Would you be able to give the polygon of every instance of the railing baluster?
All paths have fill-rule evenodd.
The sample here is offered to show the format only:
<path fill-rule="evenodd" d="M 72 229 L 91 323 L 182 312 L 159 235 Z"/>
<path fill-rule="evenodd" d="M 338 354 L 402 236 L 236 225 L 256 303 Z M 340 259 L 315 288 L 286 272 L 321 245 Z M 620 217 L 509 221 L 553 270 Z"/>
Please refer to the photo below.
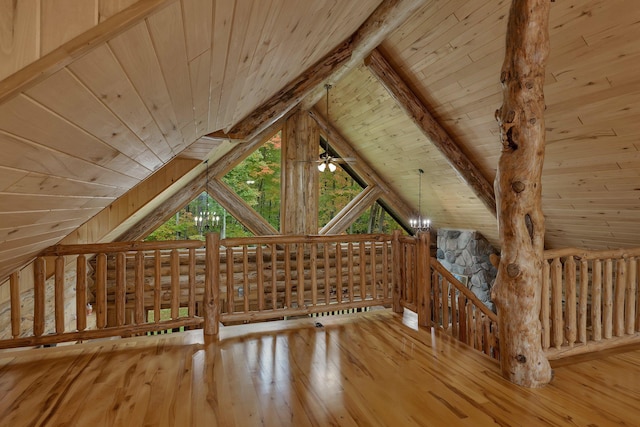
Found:
<path fill-rule="evenodd" d="M 450 286 L 450 296 L 449 298 L 451 311 L 450 315 L 451 317 L 451 335 L 457 338 L 459 337 L 458 330 L 458 320 L 457 309 L 456 290 L 454 286 Z"/>
<path fill-rule="evenodd" d="M 277 309 L 277 251 L 276 244 L 270 245 L 271 253 L 271 292 L 272 308 L 273 310 Z"/>
<path fill-rule="evenodd" d="M 371 273 L 371 287 L 372 297 L 375 301 L 378 299 L 377 278 L 377 247 L 376 242 L 370 242 L 370 255 L 371 263 L 370 267 Z"/>
<path fill-rule="evenodd" d="M 545 350 L 550 347 L 551 339 L 550 316 L 550 266 L 547 260 L 543 260 L 543 271 L 541 295 L 541 312 L 540 317 L 542 329 L 542 348 Z"/>
<path fill-rule="evenodd" d="M 614 323 L 613 334 L 616 336 L 622 336 L 624 332 L 624 299 L 626 291 L 627 274 L 626 273 L 626 259 L 618 259 L 616 263 L 615 295 L 613 309 L 614 315 Z"/>
<path fill-rule="evenodd" d="M 338 303 L 342 303 L 342 294 L 343 290 L 342 275 L 342 248 L 340 242 L 337 242 L 335 246 L 336 260 L 335 259 L 336 271 L 336 298 Z"/>
<path fill-rule="evenodd" d="M 235 309 L 235 300 L 234 277 L 234 260 L 233 247 L 229 246 L 226 249 L 226 277 L 227 299 L 227 313 L 234 313 Z"/>
<path fill-rule="evenodd" d="M 447 331 L 449 328 L 449 303 L 448 299 L 449 295 L 449 283 L 447 279 L 443 277 L 442 282 L 441 300 L 442 310 L 442 315 L 441 326 Z"/>
<path fill-rule="evenodd" d="M 578 341 L 585 344 L 587 341 L 587 329 L 588 307 L 588 285 L 589 281 L 588 270 L 588 261 L 583 259 L 580 262 L 580 289 L 578 315 Z"/>
<path fill-rule="evenodd" d="M 382 247 L 383 254 L 382 259 L 382 278 L 383 294 L 383 298 L 387 299 L 389 296 L 390 287 L 389 289 L 389 277 L 390 273 L 389 262 L 389 245 L 387 241 L 384 241 Z M 640 310 L 637 311 L 640 313 Z"/>
<path fill-rule="evenodd" d="M 160 250 L 155 250 L 154 253 L 154 323 L 159 323 L 161 315 L 161 267 L 162 263 L 161 254 Z M 136 295 L 136 308 L 137 306 L 138 297 Z M 138 323 L 137 314 L 136 312 L 136 323 Z"/>
<path fill-rule="evenodd" d="M 569 256 L 565 261 L 565 297 L 566 301 L 565 308 L 565 336 L 569 346 L 572 347 L 576 340 L 576 327 L 577 323 L 576 308 L 576 264 L 573 256 Z"/>
<path fill-rule="evenodd" d="M 193 318 L 196 314 L 196 257 L 195 248 L 189 248 L 188 255 L 189 262 L 188 293 L 188 317 Z"/>
<path fill-rule="evenodd" d="M 360 266 L 359 274 L 359 278 L 360 294 L 361 300 L 365 300 L 367 295 L 366 282 L 367 284 L 366 275 L 367 259 L 366 255 L 365 242 L 361 241 L 359 244 L 359 268 Z"/>
<path fill-rule="evenodd" d="M 393 273 L 392 280 L 392 285 L 393 311 L 397 313 L 402 313 L 403 309 L 401 305 L 402 295 L 404 284 L 402 280 L 403 269 L 402 266 L 402 247 L 399 241 L 400 234 L 401 234 L 400 230 L 394 230 L 392 237 L 392 269 Z M 384 262 L 388 263 L 388 256 L 384 258 Z"/>
<path fill-rule="evenodd" d="M 297 245 L 296 252 L 296 263 L 297 277 L 296 281 L 297 303 L 298 307 L 305 307 L 305 285 L 304 262 L 304 244 L 301 243 Z"/>
<path fill-rule="evenodd" d="M 135 255 L 134 262 L 135 263 L 134 270 L 134 300 L 134 323 L 139 326 L 149 320 L 145 318 L 144 301 L 144 251 L 138 250 Z M 156 251 L 156 256 L 154 260 L 156 269 L 155 273 L 156 282 L 154 285 L 158 292 L 154 292 L 154 306 L 157 303 L 157 309 L 154 307 L 154 323 L 159 323 L 161 315 L 160 310 L 160 255 L 159 251 Z"/>
<path fill-rule="evenodd" d="M 243 302 L 244 312 L 246 313 L 250 311 L 249 302 L 250 293 L 249 278 L 249 268 L 248 253 L 248 249 L 247 245 L 242 245 L 243 263 L 243 284 L 242 282 L 243 290 Z"/>
<path fill-rule="evenodd" d="M 21 333 L 21 312 L 20 289 L 20 271 L 16 271 L 10 275 L 10 293 L 11 315 L 11 322 L 12 336 L 15 338 L 19 337 Z"/>
<path fill-rule="evenodd" d="M 292 307 L 292 286 L 291 273 L 290 244 L 285 244 L 284 253 L 284 263 L 285 285 L 285 307 L 290 308 Z"/>
<path fill-rule="evenodd" d="M 635 330 L 635 315 L 636 301 L 637 279 L 637 262 L 636 258 L 631 258 L 629 262 L 627 292 L 625 300 L 625 334 L 633 334 Z"/>
<path fill-rule="evenodd" d="M 76 264 L 76 327 L 78 331 L 82 331 L 86 329 L 87 323 L 87 269 L 86 256 L 82 254 L 77 257 Z"/>
<path fill-rule="evenodd" d="M 592 339 L 599 342 L 602 338 L 602 309 L 601 311 L 602 303 L 602 262 L 596 258 L 592 263 L 592 299 L 591 303 L 592 315 Z"/>
<path fill-rule="evenodd" d="M 64 333 L 65 329 L 64 291 L 65 285 L 65 260 L 64 256 L 57 256 L 55 262 L 54 296 L 55 314 L 55 330 L 57 334 Z"/>
<path fill-rule="evenodd" d="M 258 298 L 257 302 L 259 311 L 263 311 L 265 308 L 265 302 L 264 279 L 264 267 L 263 252 L 263 248 L 261 244 L 256 246 L 256 271 L 257 288 Z"/>
<path fill-rule="evenodd" d="M 330 304 L 331 293 L 330 274 L 330 264 L 329 249 L 329 245 L 326 241 L 323 245 L 324 270 L 324 284 L 325 302 L 326 306 Z"/>
<path fill-rule="evenodd" d="M 432 283 L 434 304 L 433 308 L 434 312 L 433 321 L 435 325 L 440 325 L 441 313 L 441 302 L 440 293 L 442 285 L 443 278 L 440 274 L 435 277 L 436 280 Z"/>
<path fill-rule="evenodd" d="M 458 300 L 459 325 L 459 340 L 462 342 L 468 343 L 468 336 L 466 304 L 466 296 L 462 295 L 458 295 Z"/>
<path fill-rule="evenodd" d="M 348 292 L 348 301 L 353 303 L 354 299 L 354 260 L 353 245 L 350 241 L 347 246 L 347 270 L 348 288 L 347 286 Z"/>
<path fill-rule="evenodd" d="M 115 302 L 116 322 L 116 326 L 123 326 L 125 319 L 125 292 L 126 270 L 126 258 L 125 253 L 119 251 L 116 255 L 116 262 L 115 273 L 116 283 Z"/>
<path fill-rule="evenodd" d="M 171 318 L 175 319 L 179 318 L 180 298 L 180 261 L 179 254 L 177 249 L 172 249 L 170 255 L 171 283 Z"/>
<path fill-rule="evenodd" d="M 612 337 L 613 323 L 612 300 L 613 302 L 613 277 L 612 260 L 606 258 L 604 268 L 604 278 L 603 301 L 603 335 L 605 339 L 609 339 Z"/>
<path fill-rule="evenodd" d="M 563 320 L 562 315 L 563 311 L 562 280 L 562 265 L 559 258 L 555 258 L 551 265 L 552 305 L 552 319 L 553 341 L 554 346 L 559 349 L 563 343 L 564 339 L 563 328 Z"/>
<path fill-rule="evenodd" d="M 106 319 L 107 311 L 106 303 L 107 304 L 106 282 L 107 276 L 107 257 L 105 253 L 100 253 L 97 255 L 96 286 L 96 325 L 98 329 L 104 329 L 107 325 Z"/>
<path fill-rule="evenodd" d="M 309 262 L 310 270 L 311 297 L 311 304 L 314 308 L 317 304 L 318 294 L 317 271 L 317 244 L 313 242 L 310 246 L 310 258 Z"/>

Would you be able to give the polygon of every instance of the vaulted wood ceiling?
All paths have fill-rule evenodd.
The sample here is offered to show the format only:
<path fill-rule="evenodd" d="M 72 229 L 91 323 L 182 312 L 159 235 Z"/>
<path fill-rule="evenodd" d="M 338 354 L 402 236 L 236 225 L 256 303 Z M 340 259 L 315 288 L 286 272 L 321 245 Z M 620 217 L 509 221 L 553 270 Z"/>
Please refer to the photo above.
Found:
<path fill-rule="evenodd" d="M 45 247 L 57 242 L 177 156 L 216 159 L 233 144 L 214 144 L 200 137 L 214 131 L 228 131 L 332 51 L 348 40 L 379 6 L 392 6 L 402 1 L 363 0 L 355 1 L 241 0 L 69 1 L 70 9 L 48 7 L 49 2 L 30 0 L 0 5 L 0 280 Z M 543 207 L 547 220 L 547 247 L 576 246 L 594 248 L 640 246 L 640 170 L 640 9 L 632 0 L 562 1 L 551 4 L 551 47 L 546 86 L 547 151 L 543 179 Z M 494 113 L 501 103 L 499 76 L 503 57 L 508 1 L 458 0 L 423 0 L 423 5 L 377 47 L 489 182 L 493 182 L 500 149 Z M 417 210 L 418 168 L 425 170 L 422 205 L 436 227 L 475 228 L 499 244 L 495 218 L 415 124 L 406 115 L 364 64 L 358 64 L 333 84 L 329 121 L 402 197 Z M 315 107 L 324 113 L 324 98 Z"/>

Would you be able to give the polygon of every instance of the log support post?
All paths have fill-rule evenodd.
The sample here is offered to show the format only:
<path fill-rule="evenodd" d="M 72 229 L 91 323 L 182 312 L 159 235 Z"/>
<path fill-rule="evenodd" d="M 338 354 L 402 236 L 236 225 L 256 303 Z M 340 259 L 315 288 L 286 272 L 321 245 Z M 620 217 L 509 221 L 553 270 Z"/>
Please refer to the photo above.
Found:
<path fill-rule="evenodd" d="M 492 294 L 498 310 L 500 338 L 501 368 L 503 375 L 512 382 L 527 387 L 541 387 L 552 379 L 552 371 L 541 347 L 541 326 L 539 316 L 541 298 L 545 225 L 541 205 L 541 178 L 544 156 L 545 133 L 544 114 L 545 105 L 543 90 L 546 62 L 549 50 L 548 24 L 550 4 L 549 0 L 513 0 L 510 10 L 506 41 L 506 52 L 500 79 L 503 87 L 503 106 L 495 113 L 500 129 L 502 148 L 495 183 L 499 230 L 502 249 L 497 279 Z"/>
<path fill-rule="evenodd" d="M 205 276 L 205 282 L 203 308 L 204 308 L 204 325 L 203 332 L 205 336 L 217 336 L 219 332 L 220 312 L 220 300 L 219 296 L 220 280 L 220 236 L 216 233 L 211 233 L 206 235 Z"/>
<path fill-rule="evenodd" d="M 430 231 L 418 233 L 417 250 L 417 304 L 418 324 L 421 326 L 431 326 L 432 321 L 431 317 L 430 308 L 431 279 L 430 258 Z"/>
<path fill-rule="evenodd" d="M 401 250 L 402 250 L 399 239 L 401 232 L 400 230 L 394 230 L 392 236 L 392 271 L 393 285 L 392 289 L 393 311 L 396 313 L 403 313 L 403 309 L 401 305 L 401 289 L 405 286 L 401 282 L 401 278 L 402 276 L 400 272 L 403 267 L 401 265 Z"/>
<path fill-rule="evenodd" d="M 319 152 L 319 129 L 316 122 L 307 113 L 297 112 L 287 120 L 283 129 L 281 183 L 281 234 L 318 234 L 318 227 L 319 173 L 317 167 L 317 163 Z"/>

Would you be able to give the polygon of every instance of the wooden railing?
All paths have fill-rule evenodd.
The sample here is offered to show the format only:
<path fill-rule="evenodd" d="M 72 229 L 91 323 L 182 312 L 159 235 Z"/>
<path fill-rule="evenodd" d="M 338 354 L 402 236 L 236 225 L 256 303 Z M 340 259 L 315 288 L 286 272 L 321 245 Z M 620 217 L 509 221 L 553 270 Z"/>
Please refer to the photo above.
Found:
<path fill-rule="evenodd" d="M 206 335 L 217 335 L 221 324 L 226 325 L 380 306 L 392 307 L 399 313 L 405 308 L 416 311 L 420 325 L 438 327 L 463 342 L 494 357 L 498 357 L 496 342 L 496 317 L 467 288 L 429 255 L 429 234 L 422 234 L 417 238 L 402 236 L 397 232 L 392 235 L 266 236 L 220 240 L 217 234 L 208 234 L 205 241 L 145 242 L 57 246 L 49 248 L 35 260 L 33 312 L 22 312 L 17 273 L 11 276 L 11 324 L 13 338 L 0 341 L 0 348 L 49 344 L 114 336 L 127 336 L 183 327 L 203 327 Z M 65 296 L 65 272 L 73 269 L 75 293 L 71 298 Z M 45 256 L 55 260 L 53 279 L 46 280 Z M 32 326 L 25 331 L 23 318 L 33 318 Z M 87 304 L 93 303 L 94 315 L 88 317 Z M 68 325 L 69 313 L 77 316 L 73 326 Z"/>
<path fill-rule="evenodd" d="M 291 317 L 321 312 L 376 306 L 390 306 L 392 302 L 391 248 L 389 235 L 282 236 L 266 236 L 220 240 L 214 235 L 212 245 L 213 265 L 219 265 L 219 273 L 212 276 L 215 301 L 219 301 L 218 320 L 224 324 Z"/>
<path fill-rule="evenodd" d="M 203 247 L 203 242 L 193 241 L 177 241 L 173 242 L 141 242 L 56 246 L 50 248 L 34 261 L 33 311 L 21 313 L 21 299 L 18 272 L 10 277 L 11 311 L 11 328 L 13 339 L 0 340 L 0 348 L 41 345 L 116 336 L 128 336 L 183 327 L 201 327 L 206 316 L 196 316 L 196 251 Z M 65 298 L 65 270 L 75 269 L 75 305 L 71 298 Z M 46 280 L 46 268 L 45 257 L 54 257 L 54 270 L 52 279 Z M 33 319 L 31 327 L 24 329 L 22 317 Z M 169 310 L 168 320 L 161 319 L 161 312 L 164 308 Z M 72 316 L 76 318 L 74 326 L 69 327 L 69 320 Z M 150 310 L 154 315 L 153 321 L 147 320 Z M 200 310 L 208 309 L 204 300 Z M 202 283 L 205 275 L 202 270 L 200 274 Z M 76 257 L 75 262 L 70 257 Z"/>
<path fill-rule="evenodd" d="M 449 335 L 496 359 L 499 359 L 497 315 L 490 310 L 463 284 L 459 281 L 429 253 L 430 237 L 428 233 L 422 233 L 416 238 L 395 234 L 392 241 L 395 271 L 395 282 L 394 309 L 399 313 L 405 308 L 418 313 L 418 323 L 423 326 L 436 326 Z"/>
<path fill-rule="evenodd" d="M 548 357 L 552 359 L 614 347 L 640 341 L 640 297 L 638 293 L 638 279 L 640 275 L 640 249 L 609 250 L 601 251 L 587 251 L 574 248 L 545 251 L 540 317 L 542 326 L 542 345 Z"/>
<path fill-rule="evenodd" d="M 497 315 L 478 299 L 476 295 L 457 279 L 441 264 L 435 258 L 431 258 L 432 276 L 431 280 L 430 305 L 432 309 L 433 324 L 441 328 L 448 334 L 495 359 L 500 360 L 498 340 L 498 320 Z"/>

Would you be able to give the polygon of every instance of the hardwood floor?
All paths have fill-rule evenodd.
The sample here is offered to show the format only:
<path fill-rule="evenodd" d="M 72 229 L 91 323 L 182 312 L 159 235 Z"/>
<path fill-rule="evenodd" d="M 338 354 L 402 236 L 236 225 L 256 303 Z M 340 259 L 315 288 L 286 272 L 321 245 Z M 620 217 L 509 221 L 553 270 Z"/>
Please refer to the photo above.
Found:
<path fill-rule="evenodd" d="M 205 343 L 200 330 L 154 337 L 104 341 L 46 349 L 0 352 L 0 425 L 7 426 L 298 426 L 480 426 L 489 425 L 530 426 L 589 426 L 638 425 L 640 421 L 640 349 L 573 364 L 556 364 L 554 382 L 543 389 L 523 389 L 502 380 L 496 362 L 440 334 L 426 330 L 416 330 L 414 318 L 380 310 L 363 314 L 276 322 L 222 328 L 220 341 Z"/>

